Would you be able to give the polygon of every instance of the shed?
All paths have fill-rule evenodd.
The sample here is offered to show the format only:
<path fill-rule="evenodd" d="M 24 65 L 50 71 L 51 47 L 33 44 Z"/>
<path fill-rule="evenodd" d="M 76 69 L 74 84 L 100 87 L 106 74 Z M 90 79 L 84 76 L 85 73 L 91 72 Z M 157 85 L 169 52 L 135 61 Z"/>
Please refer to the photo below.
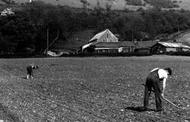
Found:
<path fill-rule="evenodd" d="M 134 52 L 136 53 L 143 54 L 151 54 L 152 52 L 151 51 L 151 47 L 157 43 L 156 41 L 141 41 L 139 42 L 135 42 L 135 48 Z"/>
<path fill-rule="evenodd" d="M 160 42 L 156 43 L 156 44 L 152 46 L 151 51 L 152 49 L 152 53 L 157 54 L 167 53 L 176 52 L 182 52 L 189 51 L 190 50 L 190 46 L 185 45 L 185 44 L 173 42 Z"/>

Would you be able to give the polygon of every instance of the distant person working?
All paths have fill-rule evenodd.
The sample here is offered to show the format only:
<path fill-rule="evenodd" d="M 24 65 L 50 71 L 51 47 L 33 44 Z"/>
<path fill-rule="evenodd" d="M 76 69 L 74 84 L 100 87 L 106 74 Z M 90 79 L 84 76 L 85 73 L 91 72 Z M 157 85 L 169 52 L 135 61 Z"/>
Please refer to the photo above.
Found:
<path fill-rule="evenodd" d="M 31 64 L 26 67 L 27 73 L 27 77 L 25 78 L 29 79 L 33 79 L 33 69 L 37 69 L 40 68 L 36 65 Z"/>

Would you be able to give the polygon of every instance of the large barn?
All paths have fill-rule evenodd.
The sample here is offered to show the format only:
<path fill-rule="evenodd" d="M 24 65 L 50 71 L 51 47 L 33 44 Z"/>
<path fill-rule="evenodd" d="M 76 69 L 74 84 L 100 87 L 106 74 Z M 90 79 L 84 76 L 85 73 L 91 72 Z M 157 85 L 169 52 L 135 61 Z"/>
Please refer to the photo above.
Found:
<path fill-rule="evenodd" d="M 118 43 L 112 42 L 108 42 L 110 43 L 104 42 L 100 42 L 95 45 L 95 53 L 101 54 L 104 53 L 127 53 L 134 52 L 135 46 L 135 44 L 133 42 L 129 41 L 124 41 L 120 42 L 116 42 Z"/>
<path fill-rule="evenodd" d="M 109 43 L 113 43 L 118 42 L 118 38 L 108 29 L 107 29 L 103 31 L 95 35 L 95 36 L 90 39 L 88 43 L 82 46 L 82 51 L 84 51 L 88 48 L 93 45 L 93 46 L 97 44 L 98 43 L 104 42 Z"/>
<path fill-rule="evenodd" d="M 168 42 L 160 42 L 156 43 L 153 47 L 152 45 L 152 53 L 157 54 L 167 53 L 176 52 L 181 52 L 190 51 L 190 46 L 188 46 L 184 44 L 180 43 Z"/>
<path fill-rule="evenodd" d="M 82 52 L 89 52 L 89 51 L 97 54 L 101 54 L 114 53 L 120 53 L 133 52 L 135 47 L 134 43 L 132 42 L 122 42 L 118 41 L 118 38 L 109 30 L 107 29 L 103 31 L 95 35 L 95 36 L 90 39 L 89 43 L 86 44 L 82 46 Z M 92 49 L 93 47 L 93 51 Z"/>

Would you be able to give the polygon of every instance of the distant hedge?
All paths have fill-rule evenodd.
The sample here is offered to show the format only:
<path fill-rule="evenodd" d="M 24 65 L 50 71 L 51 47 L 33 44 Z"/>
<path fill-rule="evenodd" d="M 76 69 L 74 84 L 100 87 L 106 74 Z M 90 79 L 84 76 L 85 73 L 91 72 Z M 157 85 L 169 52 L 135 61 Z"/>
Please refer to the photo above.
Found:
<path fill-rule="evenodd" d="M 190 56 L 190 52 L 176 52 L 172 53 L 168 53 L 168 55 L 183 56 Z"/>
<path fill-rule="evenodd" d="M 66 55 L 69 56 L 83 57 L 84 57 L 88 56 L 86 57 L 91 56 L 149 56 L 152 54 L 144 53 L 140 53 L 132 52 L 130 53 L 103 53 L 101 54 L 87 53 L 76 54 L 70 55 Z"/>

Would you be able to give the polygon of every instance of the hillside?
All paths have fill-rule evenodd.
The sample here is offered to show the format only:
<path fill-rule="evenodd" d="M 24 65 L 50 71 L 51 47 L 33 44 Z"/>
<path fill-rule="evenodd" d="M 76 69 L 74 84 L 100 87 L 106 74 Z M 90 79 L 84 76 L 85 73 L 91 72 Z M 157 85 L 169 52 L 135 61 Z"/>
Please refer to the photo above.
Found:
<path fill-rule="evenodd" d="M 108 16 L 102 12 L 100 17 L 93 11 L 88 11 L 88 15 L 83 12 L 78 12 L 78 10 L 83 11 L 85 9 L 66 7 L 52 7 L 62 11 L 55 11 L 54 16 L 47 15 L 48 11 L 52 14 L 52 9 L 47 8 L 45 12 L 44 10 L 44 15 L 50 18 L 55 18 L 60 21 L 54 21 L 52 22 L 58 25 L 58 26 L 54 28 L 53 25 L 50 30 L 52 30 L 50 41 L 51 42 L 56 34 L 54 30 L 60 25 L 60 30 L 64 31 L 62 36 L 69 35 L 65 37 L 60 37 L 60 40 L 57 41 L 56 44 L 49 44 L 52 46 L 49 48 L 68 49 L 74 49 L 78 48 L 88 42 L 88 41 L 95 33 L 88 31 L 89 27 L 96 30 L 102 30 L 108 28 L 113 31 L 119 35 L 121 40 L 134 40 L 132 39 L 141 40 L 152 40 L 155 36 L 163 34 L 163 35 L 167 35 L 171 33 L 174 33 L 179 30 L 185 30 L 190 27 L 190 12 L 186 11 L 143 11 L 147 13 L 145 14 L 142 12 L 136 11 L 138 12 L 114 11 Z M 151 7 L 151 5 L 155 4 L 155 6 L 162 5 L 161 3 L 166 3 L 162 6 L 172 7 L 172 3 L 165 0 L 160 1 L 156 0 L 124 0 L 128 2 L 128 6 L 147 6 Z M 34 33 L 30 32 L 32 31 L 26 27 L 29 33 L 33 34 L 37 34 L 36 38 L 30 40 L 32 42 L 34 39 L 36 43 L 37 40 L 42 40 L 40 47 L 37 43 L 26 44 L 29 47 L 33 47 L 35 45 L 37 51 L 41 52 L 42 48 L 45 48 L 46 40 L 46 33 L 38 34 L 40 30 L 38 30 Z M 9 36 L 8 33 L 4 33 L 3 37 L 10 41 L 10 43 L 15 43 L 11 40 L 21 40 L 16 38 L 15 39 L 15 35 L 11 35 L 13 39 L 5 38 Z M 9 25 L 12 31 L 16 32 L 20 27 L 20 23 L 24 23 L 19 21 L 18 28 L 14 29 L 15 26 Z M 28 42 L 28 38 L 30 39 L 30 35 L 29 36 L 23 33 L 22 38 L 23 40 Z M 117 0 L 113 5 L 119 5 L 116 3 L 121 3 L 122 0 Z M 39 17 L 38 17 L 32 21 L 35 25 Z M 27 24 L 31 24 L 30 23 L 31 17 L 27 20 Z M 4 32 L 3 28 L 7 28 L 6 23 L 3 26 L 2 32 Z M 46 23 L 42 23 L 42 27 L 47 27 Z M 79 0 L 74 2 L 81 5 L 82 5 Z M 18 6 L 21 8 L 26 6 L 18 5 L 12 5 L 14 6 Z M 40 16 L 42 20 L 47 21 L 44 17 Z M 37 14 L 39 10 L 37 6 L 36 12 Z M 23 51 L 26 47 L 23 43 Z M 57 1 L 61 4 L 61 0 Z M 34 4 L 26 4 L 30 6 Z M 173 21 L 175 17 L 177 21 Z M 16 25 L 18 21 L 14 21 Z M 18 33 L 19 37 L 22 33 Z M 67 3 L 67 0 L 62 1 Z M 18 48 L 17 51 L 18 52 L 20 48 Z M 16 53 L 14 46 L 13 47 Z M 44 28 L 44 32 L 46 31 Z M 97 1 L 95 0 L 94 3 Z M 72 9 L 72 11 L 69 10 Z M 31 14 L 28 15 L 31 16 Z M 27 36 L 27 38 L 24 37 Z"/>
<path fill-rule="evenodd" d="M 181 8 L 188 10 L 190 10 L 190 0 L 180 0 L 183 2 L 179 3 L 179 4 Z"/>
<path fill-rule="evenodd" d="M 83 7 L 83 5 L 81 1 L 86 1 L 87 5 L 88 8 L 92 8 L 96 7 L 99 2 L 99 4 L 101 7 L 105 7 L 107 5 L 111 5 L 112 7 L 112 9 L 122 10 L 127 8 L 128 9 L 132 10 L 136 10 L 140 8 L 142 8 L 147 9 L 152 7 L 153 6 L 164 8 L 180 8 L 188 10 L 190 10 L 190 1 L 188 0 L 40 0 L 46 3 L 49 3 L 55 5 L 61 5 L 75 7 L 79 8 Z M 8 0 L 0 0 L 0 5 L 4 5 L 8 3 L 10 1 Z M 17 3 L 23 3 L 28 1 L 30 0 L 12 0 L 15 1 Z M 34 1 L 36 0 L 32 0 Z"/>
<path fill-rule="evenodd" d="M 162 41 L 169 41 L 173 42 L 175 40 L 177 42 L 183 43 L 189 45 L 190 45 L 190 31 L 188 28 L 188 30 L 177 32 L 170 34 L 165 34 L 161 35 L 163 34 L 156 36 L 158 37 L 162 37 L 160 38 L 161 40 Z"/>
<path fill-rule="evenodd" d="M 135 9 L 135 10 L 140 8 L 144 8 L 146 9 L 151 7 L 152 6 L 156 6 L 164 8 L 170 8 L 177 7 L 179 4 L 180 8 L 181 8 L 190 10 L 190 1 L 188 0 L 87 0 L 88 6 L 90 8 L 95 8 L 93 7 L 97 6 L 97 2 L 99 2 L 99 6 L 100 5 L 105 8 L 106 4 L 112 5 L 112 9 L 126 9 L 124 8 L 131 9 Z M 47 3 L 53 4 L 56 5 L 65 5 L 75 7 L 81 7 L 84 5 L 79 1 L 86 1 L 84 0 L 41 0 Z M 30 0 L 15 0 L 16 2 L 21 3 L 28 1 Z"/>
<path fill-rule="evenodd" d="M 177 41 L 180 42 L 190 45 L 190 30 L 188 30 L 184 32 L 179 34 L 176 38 Z"/>

